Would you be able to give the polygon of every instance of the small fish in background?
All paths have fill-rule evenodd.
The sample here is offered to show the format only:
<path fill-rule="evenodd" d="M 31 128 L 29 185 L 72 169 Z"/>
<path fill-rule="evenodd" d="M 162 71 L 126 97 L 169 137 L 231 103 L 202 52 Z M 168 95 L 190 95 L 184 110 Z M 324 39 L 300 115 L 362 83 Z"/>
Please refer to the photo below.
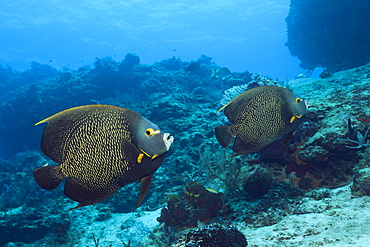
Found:
<path fill-rule="evenodd" d="M 232 74 L 230 70 L 226 67 L 221 67 L 223 68 L 220 68 L 215 71 L 213 68 L 211 77 L 222 78 L 220 79 L 225 79 L 231 76 Z"/>
<path fill-rule="evenodd" d="M 191 71 L 195 71 L 197 70 L 201 67 L 200 66 L 199 62 L 193 62 L 195 61 L 191 62 L 186 68 L 183 69 L 187 72 Z"/>
<path fill-rule="evenodd" d="M 123 186 L 141 180 L 141 185 L 139 198 L 135 209 L 139 206 L 149 188 L 153 174 L 161 165 L 173 141 L 173 137 L 169 133 L 164 133 L 154 124 L 134 111 L 109 105 L 88 105 L 73 108 L 62 111 L 35 124 L 47 123 L 42 137 L 41 146 L 42 151 L 50 158 L 60 164 L 53 166 L 43 166 L 35 169 L 33 173 L 35 179 L 39 186 L 47 190 L 55 189 L 65 178 L 64 194 L 74 201 L 80 202 L 76 208 L 97 203 L 111 196 Z"/>
<path fill-rule="evenodd" d="M 103 104 L 99 101 L 94 99 L 90 99 L 90 103 L 91 102 L 95 104 Z"/>
<path fill-rule="evenodd" d="M 301 122 L 301 118 L 305 115 L 308 103 L 295 95 L 289 90 L 285 88 L 274 86 L 260 86 L 246 91 L 237 96 L 218 111 L 224 109 L 224 113 L 233 125 L 229 126 L 218 126 L 215 130 L 216 138 L 223 148 L 227 148 L 236 136 L 232 149 L 236 153 L 233 157 L 254 152 L 283 137 L 286 137 L 283 146 L 287 143 L 295 130 Z"/>

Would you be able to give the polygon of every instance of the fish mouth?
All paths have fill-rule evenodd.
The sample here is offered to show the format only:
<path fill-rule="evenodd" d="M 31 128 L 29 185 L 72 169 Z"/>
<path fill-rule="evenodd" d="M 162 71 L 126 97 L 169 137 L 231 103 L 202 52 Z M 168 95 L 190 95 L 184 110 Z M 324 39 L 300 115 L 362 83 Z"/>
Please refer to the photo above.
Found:
<path fill-rule="evenodd" d="M 174 138 L 172 135 L 171 137 L 169 133 L 165 133 L 163 137 L 163 140 L 166 147 L 166 151 L 168 151 L 170 147 L 174 140 Z"/>
<path fill-rule="evenodd" d="M 306 100 L 304 100 L 305 105 L 306 109 L 309 107 L 309 102 Z"/>

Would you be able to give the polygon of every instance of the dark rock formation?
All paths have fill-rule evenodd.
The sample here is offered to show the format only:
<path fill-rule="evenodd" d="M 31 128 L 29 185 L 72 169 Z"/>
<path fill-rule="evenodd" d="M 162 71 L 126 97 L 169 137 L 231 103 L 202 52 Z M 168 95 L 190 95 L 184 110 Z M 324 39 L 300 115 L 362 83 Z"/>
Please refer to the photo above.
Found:
<path fill-rule="evenodd" d="M 255 198 L 259 198 L 267 194 L 271 187 L 272 180 L 272 176 L 268 171 L 263 169 L 259 167 L 257 167 L 257 168 L 250 172 L 246 178 L 243 184 L 243 189 L 250 195 Z"/>
<path fill-rule="evenodd" d="M 370 49 L 369 45 L 370 39 L 370 18 L 367 17 L 370 10 L 370 2 L 366 0 L 345 0 L 340 2 L 333 0 L 313 0 L 309 1 L 303 0 L 291 0 L 291 6 L 289 14 L 286 19 L 288 30 L 288 41 L 287 45 L 292 55 L 298 57 L 301 61 L 301 67 L 305 69 L 313 69 L 316 67 L 323 67 L 324 71 L 334 72 L 363 65 L 370 61 Z"/>
<path fill-rule="evenodd" d="M 197 225 L 198 221 L 203 222 L 208 221 L 215 217 L 219 211 L 223 209 L 222 197 L 222 193 L 217 192 L 206 188 L 199 182 L 192 182 L 186 185 L 186 192 L 182 192 L 169 196 L 167 208 L 163 208 L 161 212 L 161 216 L 157 220 L 160 222 L 164 222 L 169 225 L 176 226 L 180 226 L 193 227 Z"/>

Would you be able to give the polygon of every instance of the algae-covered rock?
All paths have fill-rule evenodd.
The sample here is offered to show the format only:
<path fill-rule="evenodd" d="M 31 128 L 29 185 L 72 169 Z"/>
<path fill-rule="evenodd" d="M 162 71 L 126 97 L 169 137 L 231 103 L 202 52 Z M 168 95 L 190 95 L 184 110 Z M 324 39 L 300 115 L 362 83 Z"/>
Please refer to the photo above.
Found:
<path fill-rule="evenodd" d="M 247 240 L 245 236 L 239 231 L 233 227 L 228 227 L 215 223 L 217 224 L 212 224 L 199 229 L 192 230 L 187 233 L 176 243 L 171 246 L 176 247 L 222 247 L 244 247 L 248 246 Z"/>
<path fill-rule="evenodd" d="M 70 241 L 67 234 L 70 224 L 70 219 L 67 212 L 64 212 L 59 210 L 55 210 L 57 206 L 53 205 L 56 207 L 52 208 L 41 207 L 38 209 L 34 208 L 20 207 L 7 211 L 0 216 L 0 245 L 2 246 L 9 242 L 17 242 L 30 243 L 42 239 L 48 234 L 54 234 L 54 238 L 55 244 L 65 244 Z"/>
<path fill-rule="evenodd" d="M 185 192 L 183 191 L 177 194 L 170 195 L 167 202 L 167 208 L 163 208 L 161 212 L 161 216 L 157 220 L 160 222 L 164 222 L 168 225 L 174 226 L 178 226 L 193 227 L 197 225 L 198 221 L 203 222 L 208 221 L 215 217 L 219 211 L 223 209 L 222 194 L 210 189 L 206 189 L 200 182 L 192 182 L 186 185 Z"/>
<path fill-rule="evenodd" d="M 243 188 L 247 193 L 253 197 L 258 198 L 267 194 L 271 186 L 273 180 L 272 176 L 269 172 L 269 171 L 264 169 L 260 167 L 258 167 L 248 174 L 248 175 L 245 179 L 243 184 Z"/>
<path fill-rule="evenodd" d="M 368 168 L 365 168 L 358 170 L 355 174 L 352 186 L 351 187 L 351 191 L 354 196 L 366 196 L 364 195 L 370 196 L 370 167 L 366 167 Z"/>

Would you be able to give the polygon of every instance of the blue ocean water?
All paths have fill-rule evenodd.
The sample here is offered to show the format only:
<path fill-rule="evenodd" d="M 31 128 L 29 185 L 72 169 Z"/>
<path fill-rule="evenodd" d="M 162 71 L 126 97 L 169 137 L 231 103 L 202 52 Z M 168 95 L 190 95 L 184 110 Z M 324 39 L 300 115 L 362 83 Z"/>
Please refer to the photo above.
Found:
<path fill-rule="evenodd" d="M 259 72 L 285 81 L 287 77 L 291 79 L 302 71 L 298 66 L 300 61 L 290 55 L 285 43 L 287 30 L 285 20 L 289 10 L 289 0 L 244 0 L 171 1 L 149 1 L 143 0 L 121 1 L 59 1 L 55 0 L 27 1 L 17 0 L 2 4 L 0 8 L 0 31 L 1 35 L 0 50 L 0 63 L 21 70 L 28 69 L 31 61 L 50 65 L 58 69 L 65 66 L 74 69 L 84 65 L 91 65 L 96 57 L 110 56 L 120 61 L 126 53 L 137 53 L 143 63 L 151 63 L 175 56 L 185 61 L 194 60 L 203 54 L 212 57 L 217 64 L 228 67 L 235 72 L 249 71 L 253 73 Z"/>

